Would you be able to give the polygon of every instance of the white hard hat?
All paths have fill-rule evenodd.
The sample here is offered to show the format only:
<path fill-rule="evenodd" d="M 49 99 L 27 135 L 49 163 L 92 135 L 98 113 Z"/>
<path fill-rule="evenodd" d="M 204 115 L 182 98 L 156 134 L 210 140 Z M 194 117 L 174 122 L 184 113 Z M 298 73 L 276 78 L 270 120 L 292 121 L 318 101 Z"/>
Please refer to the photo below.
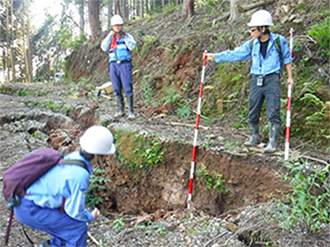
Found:
<path fill-rule="evenodd" d="M 121 25 L 125 23 L 124 22 L 121 16 L 119 15 L 114 15 L 111 19 L 111 26 L 117 25 Z"/>
<path fill-rule="evenodd" d="M 269 11 L 265 10 L 259 10 L 252 15 L 251 20 L 247 25 L 251 27 L 258 26 L 270 26 L 274 25 L 272 21 L 272 17 Z"/>
<path fill-rule="evenodd" d="M 113 136 L 111 132 L 106 128 L 102 126 L 93 126 L 89 128 L 88 128 L 82 136 L 81 135 L 80 142 L 81 149 L 91 154 L 96 154 L 105 155 L 114 154 L 116 150 L 115 146 L 113 142 Z"/>

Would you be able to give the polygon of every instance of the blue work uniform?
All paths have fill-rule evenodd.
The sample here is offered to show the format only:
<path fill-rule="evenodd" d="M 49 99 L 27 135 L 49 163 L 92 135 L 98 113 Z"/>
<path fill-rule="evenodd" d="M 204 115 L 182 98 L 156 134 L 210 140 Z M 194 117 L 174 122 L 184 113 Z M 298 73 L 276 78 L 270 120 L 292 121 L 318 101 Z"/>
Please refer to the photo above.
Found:
<path fill-rule="evenodd" d="M 281 124 L 280 113 L 281 86 L 280 81 L 282 70 L 282 66 L 291 63 L 292 61 L 288 44 L 284 36 L 276 34 L 270 33 L 270 38 L 268 44 L 266 55 L 264 58 L 259 47 L 261 46 L 259 39 L 250 40 L 246 42 L 241 46 L 231 50 L 224 51 L 219 53 L 215 53 L 215 62 L 219 63 L 224 62 L 231 62 L 247 60 L 252 58 L 252 65 L 250 71 L 251 75 L 249 101 L 249 110 L 248 123 L 255 125 L 259 124 L 260 113 L 263 101 L 266 99 L 267 118 L 270 123 L 276 123 Z M 264 76 L 263 86 L 257 86 L 257 80 L 258 76 Z M 280 42 L 281 56 L 274 42 L 277 37 L 279 37 Z"/>
<path fill-rule="evenodd" d="M 127 96 L 133 96 L 132 75 L 132 71 L 131 56 L 130 52 L 135 48 L 136 44 L 135 40 L 134 40 L 133 36 L 127 33 L 121 32 L 121 38 L 115 37 L 117 42 L 117 46 L 114 50 L 110 50 L 110 45 L 114 36 L 110 36 L 110 32 L 106 37 L 101 44 L 101 49 L 109 54 L 110 72 L 110 76 L 113 89 L 115 95 L 122 95 L 122 88 Z"/>
<path fill-rule="evenodd" d="M 89 187 L 89 177 L 93 172 L 91 163 L 80 155 L 78 150 L 65 156 L 61 165 L 56 165 L 49 171 L 30 186 L 26 192 L 27 194 L 23 197 L 20 205 L 14 208 L 15 215 L 20 222 L 38 230 L 43 231 L 54 237 L 50 240 L 51 246 L 64 246 L 68 247 L 81 246 L 87 246 L 87 222 L 93 221 L 94 217 L 85 207 L 85 202 Z M 84 161 L 88 167 L 88 172 L 85 168 L 75 165 L 64 165 L 66 160 L 71 160 L 71 159 Z"/>

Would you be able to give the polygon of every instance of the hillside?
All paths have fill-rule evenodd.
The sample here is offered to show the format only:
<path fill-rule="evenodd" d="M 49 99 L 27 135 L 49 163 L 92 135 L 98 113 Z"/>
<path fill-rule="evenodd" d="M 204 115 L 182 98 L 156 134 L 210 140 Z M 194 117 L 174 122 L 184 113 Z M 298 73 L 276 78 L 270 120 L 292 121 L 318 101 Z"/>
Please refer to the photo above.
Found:
<path fill-rule="evenodd" d="M 133 54 L 133 68 L 135 93 L 139 109 L 144 113 L 155 114 L 164 113 L 173 115 L 184 121 L 190 121 L 195 118 L 193 112 L 196 108 L 201 76 L 202 60 L 203 51 L 216 52 L 228 49 L 232 49 L 246 41 L 249 37 L 246 24 L 249 20 L 253 10 L 243 12 L 233 23 L 217 20 L 228 14 L 228 3 L 206 5 L 202 8 L 196 10 L 196 15 L 185 22 L 181 17 L 180 7 L 173 7 L 163 14 L 156 14 L 141 20 L 127 23 L 124 28 L 136 38 L 138 44 Z M 290 28 L 294 28 L 294 76 L 295 84 L 292 100 L 292 125 L 291 132 L 293 140 L 297 138 L 305 143 L 310 143 L 326 151 L 329 144 L 329 126 L 330 118 L 329 87 L 330 83 L 329 66 L 329 38 L 326 34 L 329 30 L 329 13 L 327 1 L 301 1 L 297 3 L 280 0 L 268 3 L 265 7 L 272 12 L 275 25 L 271 30 L 287 37 L 289 42 Z M 250 61 L 246 62 L 217 64 L 213 62 L 207 62 L 202 115 L 206 117 L 201 121 L 218 125 L 228 125 L 242 130 L 247 129 L 247 117 Z M 107 56 L 99 47 L 107 32 L 97 42 L 84 44 L 67 59 L 68 72 L 73 81 L 78 82 L 83 77 L 87 77 L 90 83 L 99 85 L 109 81 Z M 286 99 L 287 89 L 283 84 L 282 91 L 282 128 L 284 133 L 286 109 Z M 264 137 L 262 141 L 266 141 L 268 130 L 267 122 L 263 111 L 262 118 Z M 249 3 L 243 1 L 240 6 Z M 320 24 L 318 29 L 312 27 Z M 235 112 L 231 111 L 235 106 Z"/>

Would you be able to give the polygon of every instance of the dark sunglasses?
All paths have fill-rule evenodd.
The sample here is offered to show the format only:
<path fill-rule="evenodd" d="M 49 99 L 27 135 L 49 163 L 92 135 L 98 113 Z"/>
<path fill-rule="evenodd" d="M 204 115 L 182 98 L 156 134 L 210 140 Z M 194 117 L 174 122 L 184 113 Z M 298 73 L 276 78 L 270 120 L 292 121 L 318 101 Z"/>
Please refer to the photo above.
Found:
<path fill-rule="evenodd" d="M 257 30 L 259 29 L 249 29 L 249 32 L 252 33 L 256 31 Z"/>

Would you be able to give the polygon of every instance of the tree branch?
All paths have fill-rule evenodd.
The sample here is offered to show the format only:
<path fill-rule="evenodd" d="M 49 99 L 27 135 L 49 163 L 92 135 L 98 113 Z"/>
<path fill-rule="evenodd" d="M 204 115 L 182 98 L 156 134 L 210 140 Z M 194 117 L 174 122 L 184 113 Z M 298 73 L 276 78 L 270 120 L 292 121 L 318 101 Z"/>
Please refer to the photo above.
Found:
<path fill-rule="evenodd" d="M 262 1 L 248 5 L 244 5 L 238 4 L 239 11 L 241 12 L 245 12 L 258 7 L 264 6 L 270 3 L 272 1 L 268 0 L 262 0 Z"/>
<path fill-rule="evenodd" d="M 87 232 L 88 236 L 92 241 L 92 243 L 93 241 L 95 245 L 96 244 L 98 246 L 100 246 L 98 241 L 92 236 L 90 232 Z"/>
<path fill-rule="evenodd" d="M 76 21 L 70 16 L 66 14 L 64 15 L 69 19 L 83 32 L 85 32 L 83 33 L 87 36 L 85 37 L 89 37 L 91 36 L 87 34 L 89 33 L 86 33 Z"/>
<path fill-rule="evenodd" d="M 229 18 L 230 14 L 229 12 L 224 15 L 217 18 L 212 21 L 212 26 L 216 24 L 214 23 L 217 21 L 222 21 Z"/>

